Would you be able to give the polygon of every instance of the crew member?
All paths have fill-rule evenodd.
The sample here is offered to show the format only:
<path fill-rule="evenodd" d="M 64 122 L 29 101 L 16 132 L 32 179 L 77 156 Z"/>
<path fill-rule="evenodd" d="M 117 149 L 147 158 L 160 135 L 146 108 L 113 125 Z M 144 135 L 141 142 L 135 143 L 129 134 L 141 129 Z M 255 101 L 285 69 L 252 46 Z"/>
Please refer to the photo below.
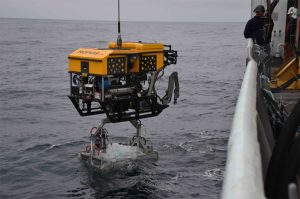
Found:
<path fill-rule="evenodd" d="M 252 11 L 255 12 L 255 16 L 247 22 L 246 27 L 245 25 L 244 35 L 246 39 L 251 38 L 252 38 L 254 42 L 263 48 L 265 52 L 270 53 L 270 49 L 269 40 L 267 40 L 266 35 L 264 29 L 266 18 L 264 14 L 265 13 L 265 9 L 263 5 L 259 5 Z"/>
<path fill-rule="evenodd" d="M 296 28 L 296 23 L 298 15 L 297 8 L 293 7 L 290 7 L 287 14 L 287 19 L 286 32 L 286 36 L 285 41 L 289 44 L 293 44 L 295 42 Z"/>
<path fill-rule="evenodd" d="M 255 12 L 255 16 L 247 22 L 246 26 L 245 27 L 244 34 L 245 38 L 252 38 L 255 43 L 262 47 L 267 54 L 270 54 L 270 44 L 272 32 L 274 24 L 272 19 L 271 17 L 272 13 L 279 1 L 280 0 L 274 0 L 268 7 L 268 12 L 269 13 L 265 14 L 265 8 L 263 5 L 259 5 L 252 11 Z"/>

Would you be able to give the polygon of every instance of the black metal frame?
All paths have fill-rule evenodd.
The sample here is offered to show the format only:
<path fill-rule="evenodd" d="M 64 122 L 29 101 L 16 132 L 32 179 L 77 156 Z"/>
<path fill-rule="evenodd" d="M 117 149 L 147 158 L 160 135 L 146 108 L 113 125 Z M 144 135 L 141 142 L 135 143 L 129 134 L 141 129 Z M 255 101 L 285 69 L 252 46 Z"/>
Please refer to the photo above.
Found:
<path fill-rule="evenodd" d="M 74 96 L 68 95 L 68 97 L 71 101 L 74 106 L 78 112 L 80 116 L 87 116 L 101 114 L 105 113 L 101 107 L 97 108 L 92 108 L 91 103 L 92 105 L 92 101 L 90 102 L 86 102 L 87 107 L 85 108 L 81 108 L 79 102 L 82 99 L 78 99 L 80 98 Z"/>
<path fill-rule="evenodd" d="M 284 83 L 283 84 L 276 88 L 272 88 L 272 92 L 279 92 L 285 89 L 293 83 L 299 80 L 300 78 L 300 74 L 299 74 L 295 75 L 295 76 L 288 80 Z"/>
<path fill-rule="evenodd" d="M 177 58 L 178 56 L 177 51 L 173 50 L 172 49 L 171 45 L 164 45 L 165 48 L 168 48 L 166 49 L 164 49 L 164 58 L 165 58 L 164 62 L 164 66 L 170 65 L 172 64 L 176 64 L 177 62 Z"/>
<path fill-rule="evenodd" d="M 155 96 L 146 96 L 142 97 L 134 97 L 121 99 L 111 100 L 107 100 L 100 102 L 101 106 L 102 106 L 104 111 L 109 119 L 112 123 L 119 122 L 134 120 L 135 120 L 152 117 L 159 115 L 162 111 L 164 109 L 168 107 L 168 105 L 162 105 L 157 102 L 157 97 Z"/>
<path fill-rule="evenodd" d="M 153 95 L 149 96 L 125 98 L 123 99 L 112 99 L 103 101 L 99 100 L 94 100 L 89 102 L 85 102 L 86 108 L 80 107 L 80 99 L 77 97 L 68 95 L 69 98 L 76 109 L 81 116 L 87 116 L 101 114 L 106 114 L 106 115 L 112 123 L 135 120 L 152 117 L 159 115 L 162 111 L 164 109 L 168 107 L 168 105 L 162 105 L 157 102 L 158 97 Z M 90 105 L 93 103 L 96 103 L 100 105 L 98 108 L 94 108 Z"/>

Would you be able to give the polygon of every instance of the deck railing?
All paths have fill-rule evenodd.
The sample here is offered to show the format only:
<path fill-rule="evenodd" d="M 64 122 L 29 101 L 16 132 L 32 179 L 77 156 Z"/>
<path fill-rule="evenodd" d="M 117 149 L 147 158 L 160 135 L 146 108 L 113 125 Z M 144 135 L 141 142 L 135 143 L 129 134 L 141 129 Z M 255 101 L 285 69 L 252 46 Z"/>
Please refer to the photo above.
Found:
<path fill-rule="evenodd" d="M 237 103 L 233 120 L 228 146 L 228 150 L 226 168 L 224 175 L 224 180 L 222 194 L 222 199 L 260 199 L 265 198 L 263 183 L 261 158 L 260 149 L 257 136 L 257 124 L 256 119 L 257 115 L 256 104 L 257 64 L 253 58 L 253 41 L 249 38 L 247 49 L 248 54 L 247 61 L 247 66 L 240 92 Z"/>

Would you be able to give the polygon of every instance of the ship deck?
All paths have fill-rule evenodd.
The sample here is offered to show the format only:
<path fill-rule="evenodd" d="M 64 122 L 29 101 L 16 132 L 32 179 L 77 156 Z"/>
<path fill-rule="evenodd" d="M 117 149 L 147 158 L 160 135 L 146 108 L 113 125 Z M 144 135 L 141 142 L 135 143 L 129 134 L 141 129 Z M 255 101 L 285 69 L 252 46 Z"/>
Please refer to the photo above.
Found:
<path fill-rule="evenodd" d="M 285 89 L 278 92 L 273 92 L 273 94 L 276 100 L 280 102 L 284 107 L 286 111 L 290 114 L 296 104 L 299 99 L 300 101 L 300 90 L 297 90 Z M 272 58 L 268 65 L 270 67 L 272 76 L 281 66 L 282 64 L 282 60 L 277 58 Z"/>

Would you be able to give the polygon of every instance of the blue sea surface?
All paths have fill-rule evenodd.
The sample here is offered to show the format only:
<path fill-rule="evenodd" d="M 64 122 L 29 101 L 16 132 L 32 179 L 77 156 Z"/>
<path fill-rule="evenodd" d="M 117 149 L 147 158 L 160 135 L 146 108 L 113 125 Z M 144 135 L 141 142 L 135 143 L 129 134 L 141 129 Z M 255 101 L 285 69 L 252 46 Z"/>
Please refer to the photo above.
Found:
<path fill-rule="evenodd" d="M 117 34 L 117 22 L 14 19 L 0 19 L 0 181 L 0 198 L 171 198 L 220 198 L 223 176 L 226 159 L 227 145 L 234 109 L 245 69 L 245 42 L 242 33 L 245 23 L 192 23 L 122 22 L 122 41 L 162 42 L 171 45 L 179 54 L 177 65 L 167 67 L 163 78 L 157 84 L 159 93 L 163 94 L 167 86 L 168 75 L 175 71 L 179 73 L 180 87 L 180 97 L 176 105 L 172 105 L 157 117 L 142 120 L 143 126 L 142 133 L 153 145 L 159 156 L 158 162 L 135 162 L 121 169 L 103 173 L 94 170 L 84 165 L 77 154 L 88 145 L 90 128 L 97 125 L 104 115 L 80 117 L 67 97 L 69 93 L 69 75 L 67 71 L 67 55 L 80 47 L 105 48 L 109 41 L 116 40 Z M 127 122 L 116 124 L 110 124 L 106 126 L 111 141 L 124 141 L 135 134 L 135 129 Z"/>

